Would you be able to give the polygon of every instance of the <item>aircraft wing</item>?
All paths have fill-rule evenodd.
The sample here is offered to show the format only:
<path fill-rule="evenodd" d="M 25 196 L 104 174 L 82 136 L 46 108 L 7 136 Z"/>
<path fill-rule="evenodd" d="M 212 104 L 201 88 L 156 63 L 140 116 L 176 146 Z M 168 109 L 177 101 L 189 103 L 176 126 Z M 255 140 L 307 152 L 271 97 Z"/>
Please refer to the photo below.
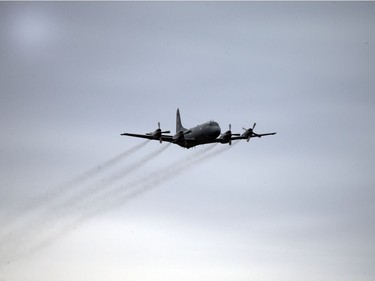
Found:
<path fill-rule="evenodd" d="M 254 138 L 256 137 L 260 138 L 263 136 L 274 135 L 276 134 L 276 132 L 272 133 L 268 133 L 260 134 L 252 133 L 251 137 L 245 134 L 238 136 L 239 135 L 221 136 L 211 142 L 218 143 L 230 143 L 235 140 L 240 140 L 245 139 L 250 140 L 250 138 Z"/>
<path fill-rule="evenodd" d="M 173 136 L 166 135 L 162 135 L 158 138 L 150 134 L 138 134 L 128 133 L 124 133 L 120 135 L 126 136 L 142 138 L 152 140 L 159 140 L 169 142 L 173 142 Z"/>
<path fill-rule="evenodd" d="M 274 135 L 277 133 L 275 131 L 274 133 L 270 133 L 260 134 L 253 133 L 253 136 L 250 137 L 259 137 L 259 138 L 263 136 Z"/>
<path fill-rule="evenodd" d="M 235 136 L 230 139 L 234 140 L 244 139 L 257 138 L 255 137 L 261 138 L 263 136 L 275 135 L 277 133 L 275 132 L 273 133 L 266 133 L 262 134 L 252 133 L 252 135 L 250 136 L 247 135 Z"/>
<path fill-rule="evenodd" d="M 246 139 L 248 141 L 252 138 L 256 138 L 256 137 L 260 138 L 264 136 L 275 135 L 276 133 L 277 132 L 269 133 L 259 134 L 252 132 L 251 134 L 245 133 L 240 136 L 236 136 L 231 138 L 231 140 L 235 140 Z"/>

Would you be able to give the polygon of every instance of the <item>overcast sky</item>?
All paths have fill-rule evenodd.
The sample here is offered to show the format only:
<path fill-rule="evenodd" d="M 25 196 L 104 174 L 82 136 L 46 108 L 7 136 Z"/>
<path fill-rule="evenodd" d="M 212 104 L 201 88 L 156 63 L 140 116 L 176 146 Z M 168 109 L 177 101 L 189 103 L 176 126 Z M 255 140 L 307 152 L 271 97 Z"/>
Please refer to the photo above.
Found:
<path fill-rule="evenodd" d="M 130 280 L 374 280 L 375 276 L 375 175 L 375 121 L 375 3 L 275 2 L 195 2 L 173 3 L 168 2 L 14 3 L 0 2 L 0 224 L 0 280 Z M 124 132 L 144 133 L 156 129 L 159 120 L 163 130 L 175 131 L 175 113 L 180 108 L 183 126 L 188 127 L 211 120 L 219 122 L 223 133 L 232 123 L 232 130 L 240 133 L 257 122 L 256 133 L 277 131 L 277 135 L 238 143 L 230 148 L 226 145 L 206 146 L 190 149 L 120 136 Z"/>

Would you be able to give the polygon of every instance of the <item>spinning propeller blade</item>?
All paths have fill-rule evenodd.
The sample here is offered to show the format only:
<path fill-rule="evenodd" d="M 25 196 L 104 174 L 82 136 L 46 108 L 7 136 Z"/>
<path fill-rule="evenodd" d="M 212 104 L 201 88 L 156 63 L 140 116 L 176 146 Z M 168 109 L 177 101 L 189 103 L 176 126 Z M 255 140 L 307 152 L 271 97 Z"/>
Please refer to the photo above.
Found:
<path fill-rule="evenodd" d="M 228 144 L 231 145 L 232 143 L 232 136 L 240 136 L 240 134 L 233 134 L 231 130 L 231 124 L 229 124 L 229 130 L 225 133 L 228 137 L 229 138 L 228 140 Z"/>
<path fill-rule="evenodd" d="M 169 129 L 168 131 L 161 131 L 160 126 L 160 122 L 158 122 L 158 131 L 159 129 L 161 134 L 168 133 L 170 133 Z"/>
<path fill-rule="evenodd" d="M 248 134 L 247 141 L 248 142 L 249 142 L 254 133 L 253 131 L 256 125 L 256 123 L 254 123 L 252 128 L 248 129 L 247 129 L 243 127 L 242 129 L 246 131 L 247 132 L 244 132 Z"/>

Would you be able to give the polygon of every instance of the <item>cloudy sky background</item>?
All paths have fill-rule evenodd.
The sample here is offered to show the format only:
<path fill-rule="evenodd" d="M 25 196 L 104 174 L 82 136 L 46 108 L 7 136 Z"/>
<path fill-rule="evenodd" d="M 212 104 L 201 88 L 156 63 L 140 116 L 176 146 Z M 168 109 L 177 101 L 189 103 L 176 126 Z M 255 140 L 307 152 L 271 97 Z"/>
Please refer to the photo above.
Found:
<path fill-rule="evenodd" d="M 375 94 L 375 5 L 371 3 L 209 3 L 116 3 L 4 3 L 0 4 L 0 210 L 0 280 L 326 280 L 375 280 L 375 177 L 373 171 L 375 155 Z M 183 124 L 188 127 L 213 119 L 219 122 L 223 132 L 231 122 L 233 131 L 239 132 L 257 122 L 256 131 L 260 133 L 277 131 L 277 135 L 229 146 L 204 146 L 188 150 L 175 146 L 119 136 L 123 132 L 146 132 L 154 130 L 160 120 L 163 129 L 174 131 L 176 107 L 181 110 Z"/>

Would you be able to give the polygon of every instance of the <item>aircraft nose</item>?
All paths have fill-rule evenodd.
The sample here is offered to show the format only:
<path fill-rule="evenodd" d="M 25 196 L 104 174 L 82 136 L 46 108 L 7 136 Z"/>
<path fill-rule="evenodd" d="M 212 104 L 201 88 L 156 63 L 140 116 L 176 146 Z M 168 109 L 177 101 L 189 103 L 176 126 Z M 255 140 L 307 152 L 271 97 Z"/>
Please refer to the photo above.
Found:
<path fill-rule="evenodd" d="M 212 134 L 216 137 L 218 137 L 220 135 L 221 131 L 220 126 L 218 125 L 214 126 L 213 126 L 212 130 Z"/>

